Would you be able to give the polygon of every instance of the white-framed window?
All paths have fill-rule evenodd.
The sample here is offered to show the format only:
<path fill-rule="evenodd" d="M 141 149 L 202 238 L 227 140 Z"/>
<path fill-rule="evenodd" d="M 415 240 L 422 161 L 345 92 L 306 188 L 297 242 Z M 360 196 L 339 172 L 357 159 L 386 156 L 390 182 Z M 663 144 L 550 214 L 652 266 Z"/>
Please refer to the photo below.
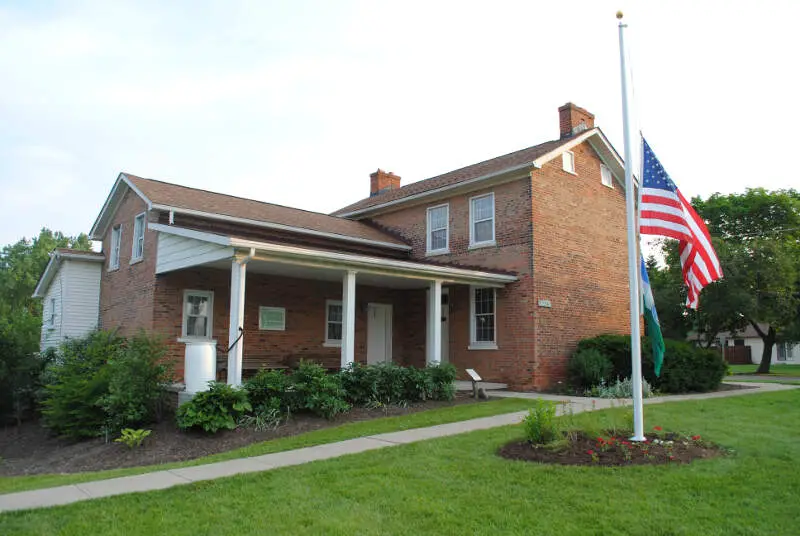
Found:
<path fill-rule="evenodd" d="M 145 229 L 145 213 L 141 213 L 134 218 L 134 229 L 132 245 L 131 263 L 135 262 L 143 258 Z"/>
<path fill-rule="evenodd" d="M 780 361 L 792 360 L 794 356 L 793 348 L 793 344 L 785 342 L 777 343 L 777 359 Z"/>
<path fill-rule="evenodd" d="M 613 189 L 613 177 L 610 168 L 602 164 L 600 165 L 601 172 L 601 181 L 603 185 Z"/>
<path fill-rule="evenodd" d="M 109 270 L 115 270 L 119 268 L 121 237 L 121 225 L 117 225 L 112 228 L 111 234 L 110 247 Z"/>
<path fill-rule="evenodd" d="M 495 213 L 494 194 L 490 193 L 483 195 L 474 197 L 470 199 L 470 247 L 477 247 L 491 245 L 495 245 Z"/>
<path fill-rule="evenodd" d="M 213 308 L 213 291 L 189 290 L 184 290 L 183 309 L 182 337 L 186 338 L 203 339 L 212 339 Z"/>
<path fill-rule="evenodd" d="M 337 300 L 326 300 L 326 316 L 325 339 L 325 344 L 331 346 L 340 346 L 341 344 L 343 329 L 343 309 L 342 302 Z"/>
<path fill-rule="evenodd" d="M 575 162 L 574 153 L 570 151 L 564 151 L 562 154 L 562 162 L 563 170 L 573 174 L 575 174 Z"/>
<path fill-rule="evenodd" d="M 449 252 L 449 204 L 427 208 L 427 253 L 445 253 Z"/>
<path fill-rule="evenodd" d="M 496 293 L 495 288 L 471 287 L 470 306 L 470 349 L 496 349 Z"/>
<path fill-rule="evenodd" d="M 47 327 L 51 328 L 51 329 L 55 327 L 56 305 L 56 298 L 50 298 L 49 303 L 49 314 L 47 315 L 47 319 L 46 323 Z"/>
<path fill-rule="evenodd" d="M 285 308 L 277 307 L 261 306 L 259 309 L 259 330 L 276 331 L 285 331 L 285 326 L 286 312 Z"/>

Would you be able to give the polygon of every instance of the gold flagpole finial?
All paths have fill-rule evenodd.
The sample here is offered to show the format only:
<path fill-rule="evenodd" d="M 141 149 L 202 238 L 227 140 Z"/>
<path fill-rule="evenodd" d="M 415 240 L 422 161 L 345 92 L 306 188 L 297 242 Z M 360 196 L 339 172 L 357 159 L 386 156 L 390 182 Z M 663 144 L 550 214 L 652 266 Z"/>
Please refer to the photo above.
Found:
<path fill-rule="evenodd" d="M 620 20 L 623 18 L 623 13 L 620 9 L 618 12 L 617 10 L 616 17 L 619 21 Z"/>

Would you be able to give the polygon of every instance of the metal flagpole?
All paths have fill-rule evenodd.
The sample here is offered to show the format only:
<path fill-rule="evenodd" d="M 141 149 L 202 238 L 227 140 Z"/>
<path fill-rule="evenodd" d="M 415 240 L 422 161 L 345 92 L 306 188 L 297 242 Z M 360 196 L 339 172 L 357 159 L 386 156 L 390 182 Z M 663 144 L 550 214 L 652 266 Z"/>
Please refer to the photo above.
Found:
<path fill-rule="evenodd" d="M 635 195 L 634 188 L 631 131 L 629 121 L 629 110 L 628 77 L 624 41 L 624 31 L 627 26 L 622 21 L 623 12 L 619 11 L 617 15 L 619 32 L 623 122 L 627 227 L 628 251 L 628 264 L 630 295 L 630 312 L 632 363 L 632 378 L 634 413 L 634 433 L 631 441 L 644 441 L 641 357 L 639 279 L 638 273 L 639 257 L 637 239 L 637 219 L 635 209 Z"/>

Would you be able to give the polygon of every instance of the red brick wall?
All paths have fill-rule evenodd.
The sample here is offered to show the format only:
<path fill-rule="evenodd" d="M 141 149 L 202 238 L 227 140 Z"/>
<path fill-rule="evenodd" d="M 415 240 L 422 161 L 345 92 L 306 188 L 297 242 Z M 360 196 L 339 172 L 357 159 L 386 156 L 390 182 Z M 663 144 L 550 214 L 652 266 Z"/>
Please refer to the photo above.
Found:
<path fill-rule="evenodd" d="M 533 275 L 536 300 L 550 300 L 552 308 L 536 307 L 536 365 L 534 388 L 544 388 L 564 379 L 566 362 L 580 339 L 604 333 L 629 333 L 629 306 L 627 270 L 625 201 L 623 188 L 615 182 L 613 190 L 601 184 L 600 161 L 589 145 L 584 143 L 573 149 L 576 165 L 576 175 L 563 171 L 561 158 L 557 158 L 532 173 L 532 192 L 534 251 Z"/>
<path fill-rule="evenodd" d="M 101 277 L 100 314 L 100 329 L 109 329 L 118 328 L 122 335 L 131 335 L 141 329 L 152 330 L 153 308 L 153 292 L 155 281 L 155 268 L 157 249 L 157 236 L 155 232 L 146 229 L 145 234 L 143 260 L 131 264 L 134 217 L 147 209 L 144 201 L 129 189 L 116 212 L 102 240 L 102 249 L 106 257 Z M 107 271 L 111 256 L 110 249 L 111 229 L 118 224 L 122 225 L 119 270 Z"/>

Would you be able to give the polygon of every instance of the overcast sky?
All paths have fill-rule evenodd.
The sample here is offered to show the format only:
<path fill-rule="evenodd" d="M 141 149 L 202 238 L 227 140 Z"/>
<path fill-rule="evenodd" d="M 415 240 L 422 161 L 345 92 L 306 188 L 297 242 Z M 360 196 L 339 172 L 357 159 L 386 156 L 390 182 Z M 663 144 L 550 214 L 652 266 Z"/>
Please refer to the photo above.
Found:
<path fill-rule="evenodd" d="M 261 2 L 69 1 L 63 2 L 0 2 L 0 245 L 35 235 L 43 225 L 70 234 L 88 232 L 119 171 L 326 213 L 367 196 L 370 173 L 379 167 L 399 174 L 406 184 L 558 137 L 557 107 L 570 100 L 596 114 L 596 121 L 622 154 L 619 58 L 615 10 L 624 8 L 628 25 L 638 122 L 668 172 L 687 196 L 743 191 L 747 187 L 800 187 L 793 159 L 800 116 L 797 100 L 800 2 L 632 2 L 628 1 L 420 2 Z"/>

